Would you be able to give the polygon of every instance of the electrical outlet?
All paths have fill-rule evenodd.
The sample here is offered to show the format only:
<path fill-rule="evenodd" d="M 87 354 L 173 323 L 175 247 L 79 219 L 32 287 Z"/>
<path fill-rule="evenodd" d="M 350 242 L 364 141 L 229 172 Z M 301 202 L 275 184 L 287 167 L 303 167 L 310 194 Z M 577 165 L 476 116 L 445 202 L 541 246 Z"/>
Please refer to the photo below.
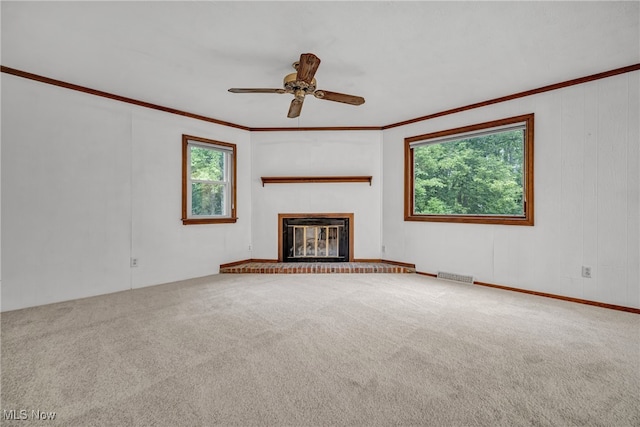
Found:
<path fill-rule="evenodd" d="M 251 251 L 252 251 L 252 245 L 248 245 L 248 250 Z"/>
<path fill-rule="evenodd" d="M 381 250 L 384 254 L 386 251 L 386 245 L 382 245 Z"/>
<path fill-rule="evenodd" d="M 138 258 L 131 258 L 130 261 L 130 267 L 138 267 Z"/>
<path fill-rule="evenodd" d="M 582 266 L 582 277 L 587 278 L 591 278 L 591 267 L 586 266 Z"/>

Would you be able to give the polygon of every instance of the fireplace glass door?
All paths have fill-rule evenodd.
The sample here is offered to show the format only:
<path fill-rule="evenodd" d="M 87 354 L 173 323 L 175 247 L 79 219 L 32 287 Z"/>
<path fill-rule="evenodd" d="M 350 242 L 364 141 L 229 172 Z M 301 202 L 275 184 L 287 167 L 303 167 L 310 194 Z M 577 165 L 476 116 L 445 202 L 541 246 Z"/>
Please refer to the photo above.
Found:
<path fill-rule="evenodd" d="M 348 219 L 326 219 L 297 218 L 284 220 L 283 229 L 284 234 L 283 239 L 283 261 L 288 262 L 299 262 L 348 261 Z"/>
<path fill-rule="evenodd" d="M 293 250 L 293 257 L 297 258 L 304 257 L 337 257 L 339 253 L 339 238 L 338 240 L 340 226 L 330 225 L 332 226 L 293 226 L 292 228 L 294 245 Z"/>

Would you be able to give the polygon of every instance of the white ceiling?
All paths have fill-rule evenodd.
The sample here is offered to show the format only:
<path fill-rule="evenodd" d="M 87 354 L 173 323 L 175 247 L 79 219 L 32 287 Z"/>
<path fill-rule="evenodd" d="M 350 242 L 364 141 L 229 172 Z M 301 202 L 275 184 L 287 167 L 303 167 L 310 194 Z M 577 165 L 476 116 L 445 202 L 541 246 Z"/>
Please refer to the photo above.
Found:
<path fill-rule="evenodd" d="M 2 1 L 2 65 L 84 86 L 251 127 L 380 126 L 640 62 L 640 2 L 425 2 L 309 2 L 305 1 L 259 2 L 16 2 Z M 367 103 L 358 107 L 307 97 L 299 119 L 287 119 L 291 94 L 230 94 L 228 87 L 282 87 L 282 77 L 295 70 L 290 66 L 303 52 L 315 53 L 322 61 L 316 76 L 318 88 L 365 97 Z"/>

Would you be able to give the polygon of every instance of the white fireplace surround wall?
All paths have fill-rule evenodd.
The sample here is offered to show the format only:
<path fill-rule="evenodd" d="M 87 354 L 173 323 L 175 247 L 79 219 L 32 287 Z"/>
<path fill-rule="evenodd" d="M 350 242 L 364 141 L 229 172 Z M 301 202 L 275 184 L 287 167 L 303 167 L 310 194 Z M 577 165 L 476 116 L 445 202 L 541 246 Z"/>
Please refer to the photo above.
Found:
<path fill-rule="evenodd" d="M 357 259 L 379 259 L 381 243 L 382 169 L 381 160 L 382 136 L 380 131 L 357 131 L 348 132 L 328 131 L 308 132 L 253 132 L 251 136 L 252 164 L 252 208 L 253 212 L 252 231 L 252 250 L 246 258 L 265 259 L 278 259 L 278 213 L 324 213 L 347 212 L 354 214 L 353 225 L 354 229 L 353 256 Z M 371 184 L 358 182 L 352 183 L 295 183 L 262 186 L 261 176 L 318 176 L 339 176 L 352 175 L 373 177 Z"/>

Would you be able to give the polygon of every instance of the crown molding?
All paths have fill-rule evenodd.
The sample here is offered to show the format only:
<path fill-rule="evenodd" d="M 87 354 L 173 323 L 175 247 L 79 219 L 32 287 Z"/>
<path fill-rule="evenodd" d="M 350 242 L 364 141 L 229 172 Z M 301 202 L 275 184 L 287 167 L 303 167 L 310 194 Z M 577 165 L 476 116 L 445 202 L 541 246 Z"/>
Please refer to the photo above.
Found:
<path fill-rule="evenodd" d="M 382 130 L 384 130 L 407 125 L 443 116 L 457 113 L 498 103 L 504 102 L 537 94 L 560 89 L 593 81 L 610 77 L 617 75 L 640 70 L 640 63 L 631 65 L 587 76 L 545 86 L 493 99 L 439 112 L 424 116 L 404 121 L 382 126 Z"/>
<path fill-rule="evenodd" d="M 640 70 L 640 63 L 631 65 L 595 74 L 545 86 L 492 99 L 407 120 L 382 126 L 355 126 L 333 127 L 250 127 L 172 108 L 118 95 L 55 79 L 0 65 L 0 72 L 64 88 L 147 108 L 234 128 L 252 132 L 314 131 L 380 131 L 403 126 L 431 119 L 487 106 L 550 91 L 594 81 L 618 75 Z"/>
<path fill-rule="evenodd" d="M 89 94 L 122 102 L 134 105 L 165 112 L 207 122 L 214 123 L 220 125 L 250 131 L 249 127 L 229 122 L 223 121 L 213 118 L 176 109 L 122 96 L 115 94 L 98 90 L 43 76 L 12 68 L 4 66 L 0 66 L 0 71 L 4 73 L 64 88 Z"/>
<path fill-rule="evenodd" d="M 345 126 L 341 127 L 265 127 L 249 128 L 250 131 L 255 132 L 269 132 L 292 131 L 380 131 L 384 129 L 380 126 Z"/>

